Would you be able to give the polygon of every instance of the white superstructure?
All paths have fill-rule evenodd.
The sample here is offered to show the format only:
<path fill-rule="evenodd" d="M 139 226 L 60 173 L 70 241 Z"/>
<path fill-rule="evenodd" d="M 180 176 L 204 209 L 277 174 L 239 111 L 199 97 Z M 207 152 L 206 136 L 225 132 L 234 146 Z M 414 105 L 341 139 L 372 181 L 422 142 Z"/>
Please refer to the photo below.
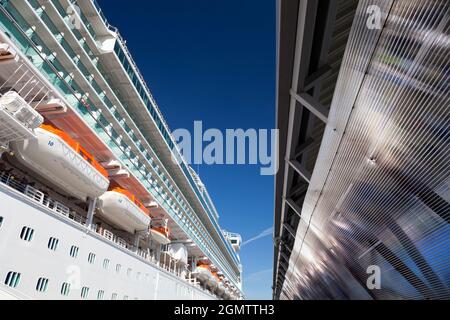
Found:
<path fill-rule="evenodd" d="M 218 223 L 218 214 L 204 185 L 199 186 L 197 176 L 185 162 L 178 164 L 171 159 L 178 150 L 159 109 L 118 31 L 108 24 L 95 1 L 39 0 L 13 0 L 2 3 L 0 12 L 0 299 L 242 299 L 240 261 L 235 249 L 224 236 Z"/>

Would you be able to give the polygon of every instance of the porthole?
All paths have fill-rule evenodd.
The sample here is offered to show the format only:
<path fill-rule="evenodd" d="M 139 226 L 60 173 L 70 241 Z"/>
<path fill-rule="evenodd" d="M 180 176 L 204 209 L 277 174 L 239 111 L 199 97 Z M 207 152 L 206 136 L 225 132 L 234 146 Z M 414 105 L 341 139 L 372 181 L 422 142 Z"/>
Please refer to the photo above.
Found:
<path fill-rule="evenodd" d="M 21 273 L 10 271 L 8 273 L 4 282 L 5 284 L 6 285 L 10 287 L 15 288 L 19 285 L 21 276 Z"/>
<path fill-rule="evenodd" d="M 50 237 L 48 243 L 48 248 L 53 251 L 56 251 L 59 241 L 59 239 L 52 237 Z"/>
<path fill-rule="evenodd" d="M 79 248 L 76 246 L 72 245 L 70 249 L 70 253 L 69 253 L 71 257 L 76 258 L 78 256 Z"/>
<path fill-rule="evenodd" d="M 95 254 L 91 252 L 90 254 L 89 252 L 88 258 L 88 262 L 92 264 L 95 262 L 96 255 Z"/>
<path fill-rule="evenodd" d="M 86 299 L 88 297 L 89 293 L 89 287 L 83 287 L 81 290 L 81 298 Z"/>
<path fill-rule="evenodd" d="M 39 278 L 36 285 L 36 291 L 41 292 L 45 292 L 47 290 L 49 279 L 45 278 Z"/>
<path fill-rule="evenodd" d="M 34 233 L 34 229 L 30 228 L 31 227 L 24 226 L 21 231 L 20 236 L 20 237 L 22 240 L 30 242 L 33 238 Z"/>
<path fill-rule="evenodd" d="M 61 295 L 66 296 L 68 296 L 70 292 L 70 284 L 65 282 L 64 282 L 61 287 Z"/>

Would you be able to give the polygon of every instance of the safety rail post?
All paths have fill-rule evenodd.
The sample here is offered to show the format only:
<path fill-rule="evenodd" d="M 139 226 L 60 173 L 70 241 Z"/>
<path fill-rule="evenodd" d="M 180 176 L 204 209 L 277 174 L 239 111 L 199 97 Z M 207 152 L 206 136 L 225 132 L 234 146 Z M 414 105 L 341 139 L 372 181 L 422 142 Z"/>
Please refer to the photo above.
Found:
<path fill-rule="evenodd" d="M 88 201 L 89 205 L 87 218 L 86 225 L 89 230 L 92 230 L 93 224 L 93 218 L 95 211 L 97 200 L 97 198 L 92 198 L 94 199 L 88 198 Z"/>

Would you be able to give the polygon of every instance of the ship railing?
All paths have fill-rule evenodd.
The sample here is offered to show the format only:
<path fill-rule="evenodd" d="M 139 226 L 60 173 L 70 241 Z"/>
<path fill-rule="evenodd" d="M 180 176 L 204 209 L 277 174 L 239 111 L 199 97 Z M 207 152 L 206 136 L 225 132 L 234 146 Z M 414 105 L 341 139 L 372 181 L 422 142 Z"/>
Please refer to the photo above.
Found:
<path fill-rule="evenodd" d="M 68 218 L 86 227 L 86 217 L 82 216 L 63 204 L 49 197 L 50 196 L 27 183 L 24 179 L 20 180 L 14 175 L 7 171 L 0 171 L 0 182 L 23 194 L 32 200 L 51 210 Z M 94 225 L 92 229 L 103 238 L 131 251 L 141 258 L 159 267 L 164 269 L 190 284 L 204 291 L 206 291 L 188 269 L 187 272 L 177 267 L 177 262 L 171 258 L 168 260 L 158 261 L 155 256 L 145 250 L 139 249 L 129 243 L 109 230 L 104 228 L 100 228 L 98 225 Z"/>
<path fill-rule="evenodd" d="M 0 181 L 4 184 L 5 184 L 18 191 L 22 193 L 26 193 L 25 192 L 26 185 L 25 185 L 19 181 L 11 174 L 9 172 L 3 171 L 0 175 Z"/>
<path fill-rule="evenodd" d="M 106 229 L 104 229 L 102 233 L 103 237 L 104 237 L 109 240 L 115 242 L 116 242 L 116 236 L 110 231 Z"/>
<path fill-rule="evenodd" d="M 51 210 L 64 215 L 68 216 L 70 212 L 69 208 L 61 203 L 50 198 L 43 192 L 35 188 L 28 184 L 24 181 L 19 181 L 13 174 L 3 171 L 0 175 L 0 181 L 5 184 L 27 196 L 29 198 L 41 204 Z"/>

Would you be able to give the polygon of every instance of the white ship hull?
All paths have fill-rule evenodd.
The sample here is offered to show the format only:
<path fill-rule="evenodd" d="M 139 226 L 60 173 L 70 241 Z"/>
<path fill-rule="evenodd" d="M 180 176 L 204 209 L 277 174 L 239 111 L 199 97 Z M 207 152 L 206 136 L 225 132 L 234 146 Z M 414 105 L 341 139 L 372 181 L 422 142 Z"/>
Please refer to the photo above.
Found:
<path fill-rule="evenodd" d="M 22 299 L 81 299 L 82 287 L 90 288 L 86 299 L 98 299 L 98 291 L 103 291 L 103 299 L 207 299 L 214 299 L 214 296 L 162 269 L 96 233 L 60 214 L 42 206 L 24 195 L 0 183 L 0 256 L 2 257 L 0 267 L 0 297 Z M 9 272 L 20 272 L 20 279 L 15 289 L 4 284 Z M 34 230 L 31 241 L 22 240 L 19 235 L 25 226 Z M 43 292 L 36 291 L 37 281 L 41 278 L 48 279 L 47 291 Z M 56 250 L 50 250 L 48 246 L 50 237 L 58 239 Z M 60 294 L 64 282 L 70 283 L 70 289 L 67 296 Z M 79 247 L 77 257 L 70 256 L 72 246 Z M 95 254 L 95 260 L 92 264 L 87 261 L 90 253 Z M 117 273 L 116 266 L 120 264 L 120 269 Z M 105 258 L 109 261 L 105 269 Z"/>

